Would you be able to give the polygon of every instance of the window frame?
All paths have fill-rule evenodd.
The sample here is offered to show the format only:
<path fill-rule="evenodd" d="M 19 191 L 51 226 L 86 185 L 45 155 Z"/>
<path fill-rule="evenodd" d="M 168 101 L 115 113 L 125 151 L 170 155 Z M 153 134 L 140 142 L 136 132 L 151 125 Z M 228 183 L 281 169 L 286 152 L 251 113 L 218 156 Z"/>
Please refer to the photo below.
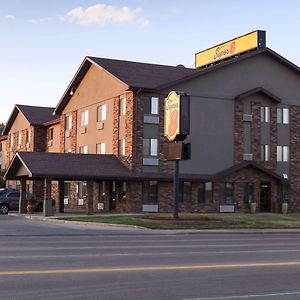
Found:
<path fill-rule="evenodd" d="M 261 106 L 260 110 L 261 114 L 261 122 L 264 123 L 270 123 L 270 117 L 271 113 L 270 106 Z"/>
<path fill-rule="evenodd" d="M 106 154 L 106 143 L 104 142 L 100 143 L 97 143 L 96 146 L 96 153 L 99 154 Z M 104 147 L 104 152 L 103 150 Z"/>
<path fill-rule="evenodd" d="M 89 120 L 89 111 L 90 110 L 86 109 L 82 111 L 81 112 L 81 127 L 88 126 Z"/>
<path fill-rule="evenodd" d="M 106 121 L 107 117 L 107 104 L 103 104 L 97 107 L 97 122 L 102 122 Z"/>

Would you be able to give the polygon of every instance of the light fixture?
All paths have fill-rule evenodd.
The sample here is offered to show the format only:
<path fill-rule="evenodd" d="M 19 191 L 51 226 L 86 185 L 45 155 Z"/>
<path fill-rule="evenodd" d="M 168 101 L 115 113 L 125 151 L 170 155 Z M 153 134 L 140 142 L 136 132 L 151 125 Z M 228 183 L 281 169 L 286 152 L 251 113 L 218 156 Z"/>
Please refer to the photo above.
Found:
<path fill-rule="evenodd" d="M 70 92 L 71 97 L 74 93 L 76 89 L 75 87 L 72 87 L 70 91 Z"/>

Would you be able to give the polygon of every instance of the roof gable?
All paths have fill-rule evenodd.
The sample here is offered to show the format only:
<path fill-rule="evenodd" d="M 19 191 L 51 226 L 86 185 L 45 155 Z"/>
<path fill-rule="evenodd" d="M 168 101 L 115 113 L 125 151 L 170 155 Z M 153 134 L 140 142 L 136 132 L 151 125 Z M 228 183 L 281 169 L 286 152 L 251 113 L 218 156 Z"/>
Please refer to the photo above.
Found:
<path fill-rule="evenodd" d="M 281 101 L 282 100 L 278 97 L 274 95 L 274 94 L 267 90 L 262 87 L 258 87 L 253 89 L 252 89 L 240 94 L 235 97 L 238 100 L 243 100 L 243 99 L 252 95 L 260 93 L 267 97 L 273 101 L 280 103 Z"/>
<path fill-rule="evenodd" d="M 39 126 L 43 125 L 48 122 L 56 120 L 58 117 L 54 115 L 53 116 L 53 112 L 54 108 L 50 107 L 41 107 L 35 106 L 21 105 L 17 104 L 14 108 L 3 131 L 3 135 L 7 135 L 14 122 L 15 121 L 18 114 L 21 113 L 31 126 Z"/>

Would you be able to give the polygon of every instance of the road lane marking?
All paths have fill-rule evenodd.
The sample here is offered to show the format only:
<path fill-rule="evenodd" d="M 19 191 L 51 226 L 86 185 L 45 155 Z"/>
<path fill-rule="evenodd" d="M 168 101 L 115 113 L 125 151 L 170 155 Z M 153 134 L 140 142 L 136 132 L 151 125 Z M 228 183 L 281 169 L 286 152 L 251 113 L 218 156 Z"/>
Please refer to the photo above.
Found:
<path fill-rule="evenodd" d="M 82 254 L 66 254 L 44 255 L 24 255 L 24 253 L 17 255 L 4 255 L 0 256 L 0 261 L 2 260 L 6 261 L 8 259 L 20 259 L 24 261 L 24 259 L 32 259 L 55 258 L 71 258 L 78 257 L 82 258 L 99 257 L 137 257 L 150 256 L 154 257 L 159 256 L 174 256 L 178 255 L 182 256 L 193 255 L 215 255 L 222 254 L 220 255 L 229 254 L 252 254 L 252 253 L 256 254 L 283 253 L 295 253 L 300 252 L 300 249 L 285 249 L 281 250 L 251 250 L 229 251 L 231 250 L 225 251 L 195 251 L 175 252 L 177 251 L 169 252 L 143 252 L 135 253 L 137 252 L 125 253 L 112 253 Z"/>
<path fill-rule="evenodd" d="M 80 273 L 106 273 L 119 272 L 142 271 L 159 271 L 182 270 L 212 269 L 239 268 L 265 267 L 300 266 L 300 261 L 296 261 L 292 262 L 282 262 L 264 263 L 230 264 L 201 265 L 193 265 L 171 266 L 161 266 L 139 267 L 131 267 L 109 268 L 92 268 L 72 269 L 32 270 L 4 271 L 0 271 L 0 275 L 32 275 L 55 274 Z"/>
<path fill-rule="evenodd" d="M 263 294 L 259 294 L 241 295 L 228 296 L 220 297 L 214 297 L 196 298 L 185 298 L 181 300 L 211 300 L 238 299 L 256 298 L 269 297 L 278 297 L 287 296 L 300 295 L 300 292 L 287 292 L 283 293 L 279 293 Z"/>

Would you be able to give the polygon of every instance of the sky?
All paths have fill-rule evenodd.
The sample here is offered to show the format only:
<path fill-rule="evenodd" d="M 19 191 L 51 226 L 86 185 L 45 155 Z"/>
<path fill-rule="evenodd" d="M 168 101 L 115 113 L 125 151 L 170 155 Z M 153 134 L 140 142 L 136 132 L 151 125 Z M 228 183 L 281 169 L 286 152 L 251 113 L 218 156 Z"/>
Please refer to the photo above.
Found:
<path fill-rule="evenodd" d="M 254 0 L 250 1 L 232 0 L 126 0 L 113 1 L 103 0 L 0 0 L 0 122 L 6 122 L 15 104 L 20 104 L 55 107 L 60 99 L 81 63 L 86 55 L 153 63 L 175 65 L 182 64 L 188 67 L 194 67 L 194 53 L 257 29 L 266 30 L 267 46 L 296 64 L 300 66 L 300 40 L 299 36 L 300 20 L 299 16 L 300 0 Z"/>

